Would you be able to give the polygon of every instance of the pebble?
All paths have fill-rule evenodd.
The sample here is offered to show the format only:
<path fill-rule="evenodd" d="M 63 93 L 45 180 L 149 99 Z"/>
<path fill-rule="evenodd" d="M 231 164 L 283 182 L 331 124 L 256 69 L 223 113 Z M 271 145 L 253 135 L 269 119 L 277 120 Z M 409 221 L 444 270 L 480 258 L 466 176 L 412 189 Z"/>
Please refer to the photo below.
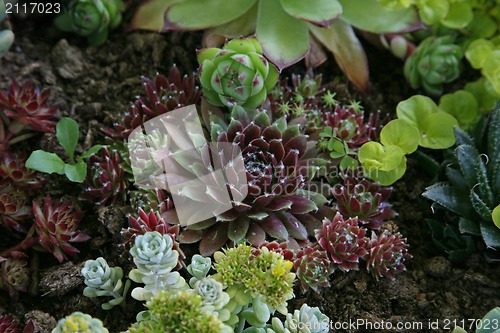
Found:
<path fill-rule="evenodd" d="M 54 68 L 55 68 L 58 75 L 65 79 L 72 80 L 79 78 L 82 75 L 84 68 L 83 56 L 80 50 L 75 47 L 70 46 L 66 40 L 62 39 L 56 44 L 52 50 L 51 55 L 51 60 Z"/>
<path fill-rule="evenodd" d="M 429 275 L 431 276 L 440 278 L 449 276 L 451 272 L 451 263 L 443 257 L 439 256 L 432 258 L 428 260 L 424 268 L 425 272 Z"/>

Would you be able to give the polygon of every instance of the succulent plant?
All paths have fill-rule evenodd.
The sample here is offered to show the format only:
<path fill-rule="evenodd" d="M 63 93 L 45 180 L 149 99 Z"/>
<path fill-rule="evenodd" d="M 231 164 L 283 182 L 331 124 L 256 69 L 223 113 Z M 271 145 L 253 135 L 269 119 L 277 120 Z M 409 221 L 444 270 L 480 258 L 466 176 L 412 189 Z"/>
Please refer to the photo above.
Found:
<path fill-rule="evenodd" d="M 385 230 L 378 236 L 373 231 L 371 237 L 371 238 L 366 247 L 369 250 L 365 257 L 367 270 L 373 274 L 377 279 L 380 277 L 385 277 L 393 279 L 395 272 L 405 270 L 404 262 L 412 257 L 407 250 L 408 246 L 405 238 L 399 233 L 392 234 Z"/>
<path fill-rule="evenodd" d="M 327 253 L 333 268 L 344 271 L 357 270 L 359 263 L 359 259 L 364 257 L 367 253 L 366 247 L 368 240 L 365 236 L 366 232 L 365 228 L 359 226 L 358 218 L 350 218 L 346 220 L 338 212 L 332 220 L 324 219 L 322 228 L 316 230 L 316 238 L 319 244 Z"/>
<path fill-rule="evenodd" d="M 137 268 L 133 269 L 129 274 L 129 278 L 135 282 L 145 284 L 145 288 L 137 287 L 132 290 L 132 297 L 138 300 L 149 300 L 152 296 L 156 295 L 162 290 L 168 290 L 172 292 L 183 290 L 188 288 L 187 284 L 178 272 L 171 272 L 177 266 L 179 254 L 173 247 L 173 240 L 169 234 L 162 235 L 156 231 L 152 232 L 147 232 L 143 235 L 138 235 L 135 239 L 135 245 L 131 248 L 130 253 Z"/>
<path fill-rule="evenodd" d="M 31 282 L 30 275 L 30 269 L 28 265 L 27 255 L 20 252 L 12 252 L 10 258 L 4 258 L 0 257 L 0 289 L 6 290 L 11 298 L 18 299 L 18 292 L 27 292 Z"/>
<path fill-rule="evenodd" d="M 101 305 L 104 310 L 108 310 L 122 303 L 130 286 L 130 281 L 128 280 L 123 284 L 122 279 L 123 275 L 123 271 L 121 267 L 110 267 L 104 258 L 100 257 L 95 260 L 87 260 L 84 265 L 81 271 L 86 287 L 83 292 L 83 295 L 89 297 L 95 297 L 100 296 L 113 297 L 113 299 Z"/>
<path fill-rule="evenodd" d="M 142 125 L 149 120 L 173 110 L 193 104 L 198 104 L 200 100 L 201 91 L 195 84 L 195 79 L 194 75 L 186 75 L 182 76 L 178 68 L 174 65 L 169 70 L 168 77 L 158 73 L 153 80 L 145 77 L 142 78 L 144 88 L 145 96 L 138 96 L 136 101 L 130 104 L 127 112 L 121 122 L 114 123 L 114 129 L 105 129 L 104 132 L 111 137 L 117 139 L 127 139 L 131 132 L 136 128 Z"/>
<path fill-rule="evenodd" d="M 11 138 L 10 142 L 13 143 L 20 141 L 26 137 L 26 131 L 49 132 L 54 133 L 56 124 L 53 119 L 55 118 L 59 106 L 56 104 L 50 106 L 48 102 L 51 92 L 47 89 L 42 90 L 33 86 L 32 82 L 27 81 L 21 86 L 14 80 L 12 80 L 8 92 L 0 91 L 0 118 L 2 118 L 5 126 L 7 126 L 7 132 L 16 138 Z"/>
<path fill-rule="evenodd" d="M 250 246 L 241 243 L 234 248 L 226 249 L 225 253 L 217 252 L 213 255 L 215 260 L 214 266 L 217 272 L 213 277 L 228 287 L 227 291 L 230 296 L 240 300 L 241 305 L 249 304 L 253 299 L 260 298 L 263 303 L 268 305 L 272 311 L 277 310 L 281 313 L 287 314 L 286 302 L 293 297 L 293 283 L 295 279 L 295 274 L 290 272 L 293 266 L 292 262 L 284 259 L 282 255 L 276 252 L 270 251 L 265 247 L 260 248 L 258 252 Z"/>
<path fill-rule="evenodd" d="M 0 182 L 0 224 L 10 229 L 20 232 L 26 232 L 26 229 L 22 222 L 33 215 L 31 207 L 29 205 L 29 197 L 26 191 L 15 188 L 11 182 Z"/>
<path fill-rule="evenodd" d="M 25 167 L 26 158 L 19 154 L 4 153 L 4 154 L 0 156 L 0 179 L 3 178 L 2 182 L 9 182 L 15 184 L 15 187 L 28 190 L 33 190 L 41 188 L 44 184 L 44 182 L 36 176 L 38 176 L 34 170 L 28 169 Z"/>
<path fill-rule="evenodd" d="M 191 258 L 191 263 L 187 266 L 187 270 L 192 277 L 188 283 L 193 287 L 196 283 L 196 282 L 205 278 L 210 270 L 211 266 L 211 261 L 210 257 L 204 257 L 200 255 L 196 254 Z"/>
<path fill-rule="evenodd" d="M 373 229 L 379 229 L 383 222 L 393 218 L 397 215 L 395 211 L 391 209 L 391 205 L 387 201 L 393 188 L 381 186 L 380 184 L 371 182 L 364 178 L 360 180 L 354 176 L 345 175 L 343 178 L 343 184 L 332 189 L 332 193 L 336 200 L 336 208 L 344 217 L 349 218 L 357 217 L 359 223 L 368 228 Z"/>
<path fill-rule="evenodd" d="M 230 296 L 225 292 L 222 284 L 214 279 L 210 277 L 206 277 L 202 279 L 197 281 L 194 287 L 195 292 L 202 297 L 203 304 L 202 307 L 210 311 L 217 313 L 220 320 L 224 322 L 230 319 L 230 311 L 224 307 L 230 302 Z"/>
<path fill-rule="evenodd" d="M 5 333 L 17 333 L 21 332 L 21 325 L 15 320 L 13 316 L 10 315 L 0 314 L 0 332 Z"/>
<path fill-rule="evenodd" d="M 83 199 L 96 201 L 98 205 L 113 204 L 120 200 L 124 201 L 126 196 L 126 190 L 128 187 L 128 176 L 121 164 L 122 160 L 119 154 L 116 150 L 109 151 L 105 146 L 99 154 L 94 154 L 89 157 L 88 163 L 90 167 L 84 184 Z"/>
<path fill-rule="evenodd" d="M 164 290 L 146 303 L 148 309 L 149 315 L 147 319 L 134 324 L 129 329 L 129 333 L 164 332 L 167 327 L 169 332 L 189 332 L 212 333 L 232 333 L 234 329 L 224 324 L 218 318 L 216 314 L 203 308 L 203 298 L 192 290 L 181 291 L 174 293 Z"/>
<path fill-rule="evenodd" d="M 179 234 L 179 225 L 174 225 L 167 223 L 163 217 L 157 212 L 150 210 L 149 214 L 143 210 L 139 209 L 137 218 L 131 215 L 128 216 L 129 223 L 129 227 L 122 230 L 121 234 L 125 239 L 125 250 L 128 252 L 131 246 L 135 242 L 135 238 L 139 235 L 143 235 L 147 232 L 157 231 L 162 235 L 168 234 L 172 238 L 173 244 L 173 249 L 178 252 L 179 255 L 176 269 L 180 269 L 183 265 L 183 261 L 185 258 L 184 252 L 180 248 L 177 238 Z"/>
<path fill-rule="evenodd" d="M 296 255 L 295 251 L 288 248 L 289 243 L 284 241 L 282 242 L 275 241 L 269 242 L 266 241 L 260 245 L 258 249 L 256 249 L 255 253 L 256 255 L 260 254 L 260 252 L 259 248 L 265 247 L 270 251 L 276 252 L 282 255 L 285 260 L 293 261 L 296 257 Z"/>
<path fill-rule="evenodd" d="M 56 327 L 50 332 L 55 333 L 80 332 L 85 333 L 110 333 L 103 325 L 102 321 L 87 314 L 80 312 L 73 312 L 73 313 L 64 318 L 59 320 Z"/>
<path fill-rule="evenodd" d="M 203 89 L 203 93 L 209 102 L 215 105 L 231 107 L 238 105 L 249 109 L 256 108 L 264 102 L 268 93 L 274 86 L 278 78 L 278 72 L 275 66 L 268 61 L 262 54 L 262 47 L 255 37 L 247 38 L 240 37 L 227 42 L 222 49 L 214 48 L 203 49 L 198 54 L 198 61 L 200 65 L 200 79 Z"/>
<path fill-rule="evenodd" d="M 110 30 L 117 28 L 121 22 L 122 18 L 121 14 L 124 10 L 125 6 L 122 0 L 73 0 L 69 3 L 68 10 L 56 18 L 55 25 L 61 30 L 67 32 L 72 32 L 82 37 L 86 37 L 89 44 L 93 46 L 98 46 L 104 43 L 107 39 Z"/>
<path fill-rule="evenodd" d="M 500 248 L 500 229 L 495 226 L 492 219 L 492 211 L 500 201 L 500 150 L 498 142 L 500 135 L 500 108 L 491 112 L 486 133 L 486 147 L 482 147 L 463 131 L 455 129 L 457 145 L 447 163 L 446 174 L 448 181 L 435 184 L 427 188 L 423 194 L 425 198 L 432 200 L 435 204 L 460 216 L 459 223 L 459 228 L 462 233 L 469 234 L 482 238 L 488 248 Z M 487 163 L 482 159 L 487 155 Z"/>
<path fill-rule="evenodd" d="M 451 36 L 445 36 L 441 37 L 429 37 L 420 43 L 411 56 L 406 60 L 404 68 L 404 74 L 414 89 L 422 87 L 429 93 L 435 95 L 440 95 L 443 90 L 443 85 L 451 82 L 458 78 L 460 74 L 460 64 L 463 54 L 461 47 L 455 44 Z"/>
<path fill-rule="evenodd" d="M 306 178 L 317 168 L 305 158 L 307 149 L 307 137 L 301 134 L 298 126 L 287 127 L 283 118 L 271 124 L 269 116 L 264 112 L 255 111 L 255 115 L 250 111 L 234 108 L 232 115 L 232 121 L 226 129 L 216 124 L 212 124 L 212 141 L 218 152 L 229 144 L 240 149 L 242 162 L 245 168 L 246 179 L 240 179 L 242 174 L 239 170 L 226 170 L 227 173 L 234 174 L 239 178 L 229 184 L 220 186 L 233 192 L 232 208 L 218 215 L 208 222 L 189 225 L 181 232 L 180 242 L 195 242 L 201 239 L 200 248 L 201 255 L 209 255 L 223 246 L 229 239 L 236 243 L 246 239 L 257 246 L 265 241 L 266 234 L 279 240 L 295 239 L 297 241 L 306 241 L 308 236 L 313 234 L 313 229 L 321 223 L 313 214 L 318 208 L 326 203 L 326 199 L 318 193 L 308 191 L 306 187 Z M 175 177 L 192 174 L 193 170 L 184 167 L 179 163 L 175 161 L 167 171 Z M 230 162 L 232 154 L 225 154 L 229 156 L 221 156 L 220 165 L 235 168 L 235 163 Z M 248 192 L 246 197 L 241 194 Z"/>
<path fill-rule="evenodd" d="M 80 251 L 69 243 L 85 242 L 91 238 L 77 229 L 79 223 L 83 216 L 83 212 L 75 211 L 71 202 L 60 200 L 52 205 L 51 196 L 47 195 L 44 202 L 43 210 L 35 199 L 33 202 L 33 212 L 35 216 L 35 228 L 38 235 L 38 244 L 35 248 L 39 250 L 53 254 L 60 263 L 77 254 Z"/>
<path fill-rule="evenodd" d="M 329 276 L 333 273 L 333 269 L 327 255 L 326 251 L 317 249 L 312 247 L 309 247 L 297 252 L 296 258 L 294 261 L 294 270 L 301 287 L 301 292 L 306 292 L 310 288 L 317 292 L 318 292 L 321 287 L 330 287 Z"/>

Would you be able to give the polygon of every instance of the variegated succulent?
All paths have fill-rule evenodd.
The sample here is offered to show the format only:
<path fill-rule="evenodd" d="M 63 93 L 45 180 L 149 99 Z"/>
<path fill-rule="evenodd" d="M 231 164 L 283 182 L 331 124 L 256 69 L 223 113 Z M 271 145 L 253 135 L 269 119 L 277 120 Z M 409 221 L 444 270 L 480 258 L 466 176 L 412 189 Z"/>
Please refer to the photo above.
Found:
<path fill-rule="evenodd" d="M 407 250 L 408 246 L 405 238 L 399 233 L 392 234 L 385 229 L 380 235 L 376 235 L 375 232 L 372 232 L 371 238 L 366 247 L 368 250 L 365 259 L 367 263 L 367 270 L 373 274 L 377 279 L 380 277 L 385 277 L 393 279 L 395 272 L 405 270 L 404 262 L 412 257 Z"/>
<path fill-rule="evenodd" d="M 80 251 L 69 243 L 83 242 L 89 240 L 89 236 L 77 229 L 84 213 L 75 210 L 71 202 L 61 200 L 53 204 L 51 197 L 47 195 L 42 208 L 35 199 L 33 202 L 33 212 L 35 216 L 35 228 L 38 235 L 38 243 L 35 249 L 45 252 L 52 253 L 60 263 L 69 258 L 67 257 L 74 257 Z"/>
<path fill-rule="evenodd" d="M 104 132 L 111 137 L 117 139 L 127 139 L 132 131 L 149 120 L 178 108 L 193 104 L 198 104 L 200 100 L 201 90 L 195 84 L 195 79 L 194 75 L 186 75 L 182 76 L 178 68 L 174 65 L 170 70 L 168 76 L 157 74 L 153 81 L 143 76 L 143 83 L 145 96 L 138 96 L 135 102 L 131 103 L 125 116 L 121 121 L 113 124 L 114 129 L 105 129 Z"/>

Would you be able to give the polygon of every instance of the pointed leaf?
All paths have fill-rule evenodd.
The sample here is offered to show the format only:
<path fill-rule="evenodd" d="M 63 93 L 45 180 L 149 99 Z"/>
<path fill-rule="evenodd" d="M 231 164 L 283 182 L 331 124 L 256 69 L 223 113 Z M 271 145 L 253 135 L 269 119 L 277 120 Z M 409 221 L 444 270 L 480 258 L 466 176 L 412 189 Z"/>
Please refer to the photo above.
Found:
<path fill-rule="evenodd" d="M 155 31 L 159 31 L 162 29 L 164 22 L 164 14 L 168 7 L 180 0 L 151 0 L 143 2 L 138 8 L 135 12 L 131 22 L 131 29 L 137 29 Z"/>
<path fill-rule="evenodd" d="M 342 12 L 342 7 L 337 0 L 310 0 L 306 1 L 300 0 L 280 0 L 283 9 L 290 15 L 300 20 L 307 21 L 322 27 L 328 27 L 339 17 Z"/>
<path fill-rule="evenodd" d="M 287 230 L 279 218 L 274 213 L 270 213 L 268 217 L 261 222 L 260 221 L 260 225 L 265 232 L 272 237 L 281 240 L 285 240 L 288 238 L 288 234 Z"/>
<path fill-rule="evenodd" d="M 459 229 L 461 233 L 465 234 L 469 234 L 477 236 L 481 236 L 481 232 L 478 223 L 465 218 L 460 218 L 459 221 Z"/>
<path fill-rule="evenodd" d="M 73 163 L 74 160 L 74 153 L 78 142 L 79 136 L 79 127 L 76 121 L 70 118 L 65 117 L 58 122 L 56 126 L 56 136 L 60 144 L 64 149 Z"/>
<path fill-rule="evenodd" d="M 469 188 L 471 188 L 476 185 L 477 179 L 475 173 L 475 166 L 477 159 L 479 159 L 478 151 L 475 147 L 467 145 L 461 145 L 455 149 L 455 153 L 457 157 L 459 163 L 460 169 L 467 183 Z"/>
<path fill-rule="evenodd" d="M 257 0 L 233 0 L 229 1 L 223 0 L 187 0 L 174 4 L 165 11 L 165 18 L 163 30 L 175 30 L 198 29 L 203 29 L 218 26 L 229 22 L 236 19 L 250 10 Z"/>
<path fill-rule="evenodd" d="M 341 20 L 337 20 L 328 28 L 322 28 L 309 24 L 309 29 L 318 40 L 333 54 L 338 65 L 348 78 L 360 91 L 365 92 L 368 90 L 369 82 L 369 76 L 368 61 L 364 50 L 359 40 L 354 33 L 353 28 L 348 24 Z"/>
<path fill-rule="evenodd" d="M 343 7 L 342 19 L 357 28 L 363 30 L 378 34 L 387 33 L 409 32 L 422 27 L 416 10 L 413 6 L 406 8 L 400 8 L 392 10 L 387 10 L 381 5 L 379 0 L 338 0 Z"/>
<path fill-rule="evenodd" d="M 259 1 L 257 28 L 256 26 L 256 35 L 262 46 L 265 56 L 277 66 L 280 71 L 284 68 L 289 66 L 301 60 L 306 54 L 309 49 L 309 34 L 306 22 L 295 19 L 284 11 L 279 0 Z"/>
<path fill-rule="evenodd" d="M 438 183 L 426 188 L 426 191 L 421 195 L 426 198 L 434 201 L 445 208 L 457 214 L 461 215 L 465 217 L 474 219 L 474 215 L 470 205 L 465 203 L 470 201 L 469 197 L 465 192 L 459 191 L 453 187 L 449 185 Z"/>
<path fill-rule="evenodd" d="M 491 180 L 491 185 L 494 189 L 497 201 L 500 200 L 500 105 L 498 105 L 496 109 L 490 113 L 490 118 L 488 127 L 487 146 L 488 152 L 487 152 L 489 159 L 488 166 L 488 170 L 490 174 Z"/>
<path fill-rule="evenodd" d="M 104 147 L 103 145 L 94 145 L 82 154 L 79 158 L 79 160 L 88 158 L 89 157 L 92 155 L 97 153 L 100 149 Z"/>
<path fill-rule="evenodd" d="M 228 240 L 228 223 L 218 223 L 212 226 L 204 235 L 200 243 L 200 254 L 203 256 L 208 256 L 212 255 L 215 251 L 219 250 Z"/>
<path fill-rule="evenodd" d="M 481 221 L 480 224 L 481 234 L 486 245 L 491 248 L 500 248 L 500 229 L 499 229 L 490 221 Z"/>
<path fill-rule="evenodd" d="M 246 235 L 249 228 L 250 222 L 248 218 L 243 216 L 234 221 L 230 221 L 228 227 L 228 238 L 235 243 L 237 243 L 243 239 L 244 239 Z"/>
<path fill-rule="evenodd" d="M 470 192 L 470 200 L 474 209 L 479 216 L 480 216 L 482 220 L 489 221 L 491 220 L 492 213 L 490 209 L 486 203 L 474 192 L 474 187 Z"/>
<path fill-rule="evenodd" d="M 79 163 L 73 165 L 69 164 L 66 164 L 64 168 L 64 172 L 66 176 L 69 180 L 73 182 L 82 183 L 85 179 L 87 171 L 87 165 L 84 161 L 80 161 Z"/>

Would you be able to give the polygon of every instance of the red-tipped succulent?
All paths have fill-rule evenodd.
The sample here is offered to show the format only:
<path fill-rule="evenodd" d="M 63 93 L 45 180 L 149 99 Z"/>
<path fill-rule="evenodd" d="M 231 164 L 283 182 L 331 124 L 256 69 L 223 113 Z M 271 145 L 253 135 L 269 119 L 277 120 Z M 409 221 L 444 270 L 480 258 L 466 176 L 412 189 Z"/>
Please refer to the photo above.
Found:
<path fill-rule="evenodd" d="M 147 232 L 151 232 L 156 231 L 163 235 L 168 234 L 172 239 L 174 245 L 173 247 L 179 254 L 177 269 L 180 269 L 183 265 L 183 260 L 186 258 L 177 241 L 177 238 L 179 234 L 179 225 L 172 225 L 168 223 L 161 217 L 159 213 L 152 210 L 148 213 L 141 209 L 140 208 L 137 217 L 130 215 L 128 218 L 130 227 L 122 230 L 122 234 L 126 241 L 124 245 L 126 251 L 129 251 L 134 242 L 136 236 L 145 234 Z"/>
<path fill-rule="evenodd" d="M 288 248 L 288 242 L 281 242 L 275 241 L 269 242 L 265 241 L 267 242 L 262 243 L 256 251 L 256 255 L 259 255 L 260 253 L 259 249 L 265 247 L 271 251 L 281 254 L 284 258 L 286 260 L 292 261 L 295 259 L 295 255 L 294 251 Z"/>
<path fill-rule="evenodd" d="M 385 230 L 378 236 L 372 231 L 371 239 L 367 245 L 368 252 L 365 258 L 367 265 L 367 270 L 373 274 L 377 279 L 380 277 L 385 277 L 393 279 L 395 272 L 405 270 L 404 262 L 412 257 L 408 252 L 407 240 L 399 233 L 392 234 Z"/>
<path fill-rule="evenodd" d="M 8 153 L 4 153 L 0 158 L 0 179 L 3 178 L 2 182 L 10 182 L 15 185 L 15 187 L 29 190 L 38 189 L 42 187 L 45 183 L 38 176 L 37 172 L 31 169 L 27 169 L 25 166 L 26 158 L 22 156 L 14 154 Z"/>
<path fill-rule="evenodd" d="M 326 251 L 334 269 L 340 269 L 344 271 L 358 270 L 359 259 L 364 257 L 367 253 L 366 247 L 368 239 L 365 235 L 367 230 L 359 225 L 357 218 L 352 218 L 344 220 L 341 214 L 338 212 L 332 220 L 324 219 L 322 228 L 316 230 L 316 238 L 320 246 Z"/>
<path fill-rule="evenodd" d="M 310 288 L 317 292 L 318 292 L 320 287 L 327 287 L 330 285 L 328 277 L 334 272 L 327 254 L 326 251 L 318 249 L 312 247 L 308 247 L 298 252 L 294 261 L 294 270 L 298 280 L 299 280 L 302 292 L 306 292 Z"/>
<path fill-rule="evenodd" d="M 77 254 L 80 251 L 69 243 L 83 242 L 89 240 L 90 237 L 77 229 L 80 222 L 83 216 L 82 212 L 74 210 L 71 202 L 61 200 L 53 204 L 51 198 L 47 195 L 44 202 L 43 210 L 36 201 L 33 201 L 33 212 L 35 216 L 35 226 L 38 237 L 38 244 L 37 249 L 53 254 L 60 263 Z"/>
<path fill-rule="evenodd" d="M 8 126 L 8 131 L 16 134 L 23 130 L 27 130 L 54 133 L 56 124 L 54 120 L 56 113 L 58 109 L 58 105 L 49 105 L 48 100 L 51 92 L 47 89 L 41 91 L 29 81 L 25 82 L 21 87 L 14 79 L 11 83 L 8 93 L 0 91 L 0 111 L 3 111 L 4 119 Z"/>
<path fill-rule="evenodd" d="M 6 290 L 11 298 L 18 299 L 18 292 L 27 292 L 30 284 L 30 270 L 28 264 L 27 257 L 24 253 L 15 251 L 10 253 L 10 258 L 4 258 L 0 257 L 0 289 Z"/>
<path fill-rule="evenodd" d="M 178 68 L 174 65 L 170 70 L 167 77 L 158 73 L 154 80 L 143 77 L 143 83 L 145 96 L 138 96 L 135 103 L 131 103 L 126 114 L 121 123 L 114 123 L 114 129 L 105 129 L 104 132 L 111 137 L 117 139 L 127 139 L 132 131 L 143 124 L 147 121 L 172 110 L 193 104 L 198 104 L 200 100 L 201 90 L 195 84 L 195 76 L 191 75 L 182 76 Z"/>
<path fill-rule="evenodd" d="M 397 215 L 395 211 L 391 209 L 391 205 L 386 201 L 389 197 L 392 191 L 392 187 L 384 187 L 378 184 L 365 179 L 360 180 L 355 177 L 344 177 L 343 185 L 333 187 L 333 195 L 336 200 L 336 204 L 335 208 L 345 217 L 357 217 L 359 222 L 369 229 L 379 229 L 383 222 L 393 218 Z"/>
<path fill-rule="evenodd" d="M 22 223 L 22 221 L 32 216 L 32 210 L 28 203 L 29 199 L 28 195 L 25 190 L 21 190 L 14 187 L 10 182 L 5 181 L 0 183 L 0 224 L 8 228 L 21 232 L 26 232 L 26 230 Z"/>
<path fill-rule="evenodd" d="M 164 218 L 166 218 L 168 223 L 173 224 L 178 224 L 178 220 L 175 215 L 173 210 L 174 206 L 173 201 L 169 193 L 165 190 L 156 188 L 158 189 L 154 189 L 146 190 L 142 189 L 133 191 L 130 192 L 130 200 L 133 210 L 137 211 L 141 209 L 145 211 L 148 211 L 152 210 L 159 213 Z"/>
<path fill-rule="evenodd" d="M 84 185 L 84 190 L 82 196 L 83 199 L 92 200 L 101 205 L 112 204 L 121 199 L 123 201 L 126 196 L 126 190 L 128 187 L 128 176 L 121 164 L 122 160 L 117 150 L 110 151 L 105 147 L 98 153 L 89 157 L 89 170 Z"/>
<path fill-rule="evenodd" d="M 0 333 L 33 333 L 35 328 L 33 322 L 30 320 L 24 328 L 22 331 L 22 326 L 15 320 L 13 316 L 6 314 L 1 314 L 0 317 Z"/>

